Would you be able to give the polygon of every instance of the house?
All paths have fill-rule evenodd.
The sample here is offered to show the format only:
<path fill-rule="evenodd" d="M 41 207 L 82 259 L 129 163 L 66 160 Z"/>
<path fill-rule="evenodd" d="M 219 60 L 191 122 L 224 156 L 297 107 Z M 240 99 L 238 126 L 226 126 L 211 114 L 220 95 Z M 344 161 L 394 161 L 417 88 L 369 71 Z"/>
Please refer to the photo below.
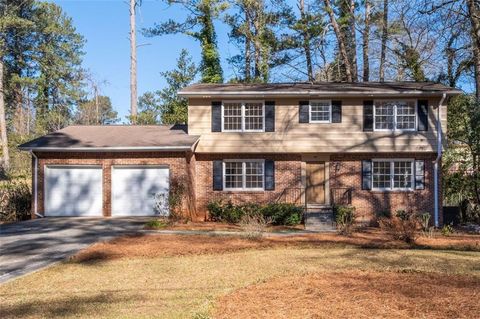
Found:
<path fill-rule="evenodd" d="M 440 165 L 446 130 L 447 100 L 462 91 L 434 83 L 399 82 L 385 83 L 370 82 L 366 83 L 314 83 L 244 84 L 194 84 L 180 91 L 179 95 L 188 99 L 188 126 L 71 126 L 21 145 L 20 149 L 30 151 L 33 157 L 34 216 L 135 216 L 156 214 L 155 194 L 166 194 L 180 188 L 184 195 L 184 210 L 195 219 L 205 220 L 208 202 L 219 199 L 230 200 L 235 203 L 250 202 L 292 202 L 307 206 L 309 211 L 331 211 L 332 204 L 350 204 L 356 207 L 362 221 L 368 222 L 378 212 L 406 209 L 431 213 L 436 225 L 442 224 L 440 178 Z"/>

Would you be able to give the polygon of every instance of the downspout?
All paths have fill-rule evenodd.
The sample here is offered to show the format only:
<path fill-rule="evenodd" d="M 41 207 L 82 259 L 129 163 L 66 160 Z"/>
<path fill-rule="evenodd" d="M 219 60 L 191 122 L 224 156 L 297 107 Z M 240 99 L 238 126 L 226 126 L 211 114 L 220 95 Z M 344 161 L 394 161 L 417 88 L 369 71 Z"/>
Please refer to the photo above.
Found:
<path fill-rule="evenodd" d="M 434 167 L 434 221 L 435 227 L 439 227 L 439 198 L 440 200 L 439 191 L 440 190 L 439 183 L 439 165 L 442 155 L 442 131 L 440 115 L 441 113 L 441 107 L 446 97 L 446 93 L 443 93 L 442 97 L 437 107 L 437 156 L 435 160 Z"/>
<path fill-rule="evenodd" d="M 33 188 L 34 207 L 33 210 L 34 214 L 38 217 L 43 218 L 44 216 L 38 213 L 38 158 L 32 150 L 31 152 L 30 152 L 34 160 L 34 169 Z"/>

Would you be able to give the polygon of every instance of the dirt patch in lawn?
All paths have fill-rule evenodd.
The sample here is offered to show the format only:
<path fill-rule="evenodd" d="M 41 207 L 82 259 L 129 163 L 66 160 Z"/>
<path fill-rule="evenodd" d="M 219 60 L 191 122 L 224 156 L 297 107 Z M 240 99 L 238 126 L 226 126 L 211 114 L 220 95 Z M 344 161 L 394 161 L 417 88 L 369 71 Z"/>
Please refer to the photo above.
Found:
<path fill-rule="evenodd" d="M 170 256 L 204 254 L 214 254 L 230 252 L 247 249 L 269 248 L 276 247 L 317 247 L 321 248 L 350 246 L 364 248 L 395 249 L 419 248 L 426 249 L 442 249 L 480 251 L 480 236 L 470 235 L 457 235 L 449 237 L 429 238 L 420 238 L 415 246 L 408 245 L 402 242 L 391 240 L 387 234 L 378 230 L 371 230 L 363 232 L 356 233 L 349 237 L 344 236 L 334 233 L 280 236 L 269 236 L 257 241 L 250 240 L 237 236 L 191 235 L 175 235 L 161 234 L 128 236 L 120 237 L 111 241 L 98 243 L 91 246 L 72 257 L 73 262 L 92 262 L 120 258 L 143 257 L 152 258 L 162 256 Z"/>
<path fill-rule="evenodd" d="M 478 301 L 480 293 L 480 278 L 439 274 L 375 272 L 356 272 L 341 273 L 318 273 L 299 276 L 277 278 L 260 284 L 247 287 L 220 298 L 216 304 L 214 316 L 218 318 L 406 318 L 476 318 L 480 312 L 480 305 Z"/>

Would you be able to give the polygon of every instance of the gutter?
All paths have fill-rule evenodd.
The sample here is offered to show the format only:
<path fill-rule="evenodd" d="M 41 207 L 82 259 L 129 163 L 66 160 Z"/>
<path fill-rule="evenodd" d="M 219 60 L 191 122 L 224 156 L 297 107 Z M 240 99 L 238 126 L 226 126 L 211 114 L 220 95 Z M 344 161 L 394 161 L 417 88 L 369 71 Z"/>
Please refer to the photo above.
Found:
<path fill-rule="evenodd" d="M 181 91 L 177 94 L 181 97 L 190 98 L 194 97 L 203 98 L 209 98 L 222 97 L 227 98 L 250 97 L 258 98 L 261 97 L 335 97 L 337 96 L 342 97 L 382 97 L 390 96 L 397 97 L 408 96 L 433 97 L 438 96 L 441 94 L 457 95 L 462 93 L 458 91 L 451 90 L 443 92 L 428 92 L 420 91 L 388 92 L 383 91 L 362 92 L 352 92 L 346 91 L 342 92 L 334 91 L 315 91 L 307 90 L 305 91 L 299 91 L 295 92 L 287 91 L 274 91 L 270 92 L 260 91 L 231 91 L 227 92 L 209 91 L 199 91 L 183 92 Z"/>
<path fill-rule="evenodd" d="M 442 155 L 442 131 L 440 115 L 440 110 L 443 103 L 446 97 L 446 93 L 444 93 L 437 107 L 437 156 L 435 160 L 434 167 L 434 221 L 435 227 L 439 227 L 439 205 L 440 205 L 439 201 L 440 197 L 439 190 L 440 190 L 439 183 L 439 165 Z"/>
<path fill-rule="evenodd" d="M 191 150 L 195 143 L 193 145 L 187 146 L 166 146 L 144 147 L 19 147 L 20 150 L 33 152 L 34 151 L 42 151 L 71 152 L 79 151 L 84 152 L 113 152 L 128 151 L 132 152 L 153 151 L 186 151 Z"/>
<path fill-rule="evenodd" d="M 34 207 L 33 209 L 34 215 L 41 218 L 44 218 L 44 216 L 38 213 L 38 158 L 33 151 L 30 151 L 31 154 L 34 160 L 34 169 L 33 188 Z"/>

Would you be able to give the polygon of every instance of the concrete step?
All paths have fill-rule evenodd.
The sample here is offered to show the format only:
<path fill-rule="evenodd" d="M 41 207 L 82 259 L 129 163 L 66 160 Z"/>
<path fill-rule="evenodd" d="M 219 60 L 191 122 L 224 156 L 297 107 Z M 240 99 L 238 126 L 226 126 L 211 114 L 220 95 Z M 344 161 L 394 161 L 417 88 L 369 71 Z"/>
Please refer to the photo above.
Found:
<path fill-rule="evenodd" d="M 306 230 L 317 231 L 331 231 L 335 230 L 335 226 L 333 214 L 332 210 L 328 211 L 324 211 L 308 212 L 305 215 L 305 226 Z"/>

